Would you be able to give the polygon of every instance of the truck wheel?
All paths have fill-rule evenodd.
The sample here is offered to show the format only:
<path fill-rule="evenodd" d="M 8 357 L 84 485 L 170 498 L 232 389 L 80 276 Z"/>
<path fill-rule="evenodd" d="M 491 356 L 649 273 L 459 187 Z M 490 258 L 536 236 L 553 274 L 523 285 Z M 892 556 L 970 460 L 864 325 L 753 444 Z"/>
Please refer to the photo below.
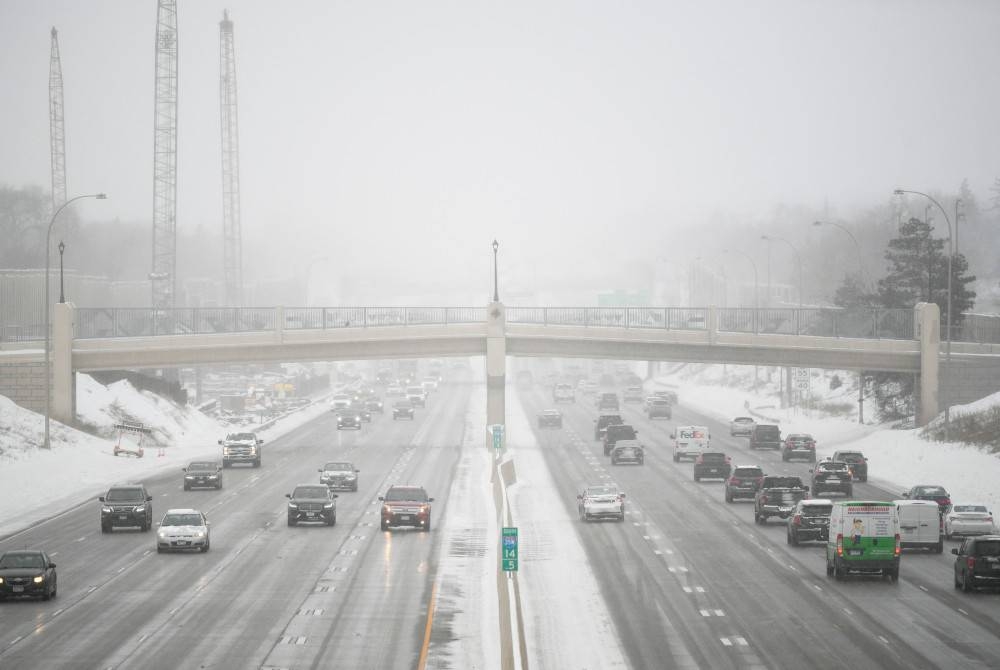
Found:
<path fill-rule="evenodd" d="M 941 539 L 934 548 L 934 553 L 940 554 L 943 553 L 943 542 Z"/>
<path fill-rule="evenodd" d="M 846 572 L 842 565 L 838 562 L 835 562 L 834 567 L 834 573 L 835 579 L 839 581 L 843 580 L 846 576 Z"/>
<path fill-rule="evenodd" d="M 789 461 L 789 459 L 787 455 L 783 453 L 782 456 L 782 461 L 786 461 L 785 462 Z"/>
<path fill-rule="evenodd" d="M 968 593 L 972 592 L 973 590 L 972 586 L 969 580 L 968 572 L 964 572 L 962 576 L 962 582 L 961 584 L 963 592 Z"/>
<path fill-rule="evenodd" d="M 680 462 L 680 458 L 678 454 L 675 453 L 673 456 L 673 460 L 675 463 L 679 463 Z"/>
<path fill-rule="evenodd" d="M 694 481 L 696 482 L 700 482 L 700 478 L 696 473 L 694 476 Z"/>
<path fill-rule="evenodd" d="M 297 519 L 296 519 L 292 517 L 288 517 L 287 522 L 288 527 L 293 527 L 297 525 Z"/>
<path fill-rule="evenodd" d="M 382 531 L 385 531 L 389 529 L 389 525 L 387 524 L 385 520 L 381 520 L 380 527 Z"/>
<path fill-rule="evenodd" d="M 254 462 L 253 468 L 254 467 L 260 467 L 261 465 L 261 458 L 257 458 Z"/>
<path fill-rule="evenodd" d="M 725 494 L 725 502 L 729 503 L 733 503 L 733 498 L 731 494 L 727 491 Z"/>
<path fill-rule="evenodd" d="M 229 468 L 230 466 L 230 462 L 226 460 L 223 460 L 223 468 Z"/>
<path fill-rule="evenodd" d="M 186 482 L 185 482 L 183 487 L 185 491 L 189 491 L 191 488 L 191 486 Z"/>
<path fill-rule="evenodd" d="M 431 529 L 431 519 L 429 516 L 423 529 L 425 533 L 426 532 L 429 532 Z"/>

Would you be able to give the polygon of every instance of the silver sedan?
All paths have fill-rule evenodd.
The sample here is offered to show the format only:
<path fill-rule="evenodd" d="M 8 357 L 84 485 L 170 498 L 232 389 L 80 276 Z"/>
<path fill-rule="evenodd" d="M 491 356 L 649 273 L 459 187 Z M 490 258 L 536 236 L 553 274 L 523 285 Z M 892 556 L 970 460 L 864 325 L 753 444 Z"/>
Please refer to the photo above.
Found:
<path fill-rule="evenodd" d="M 955 504 L 945 517 L 944 523 L 945 533 L 948 539 L 957 536 L 980 535 L 992 534 L 996 532 L 996 528 L 992 514 L 985 504 Z"/>
<path fill-rule="evenodd" d="M 197 510 L 191 509 L 172 509 L 167 511 L 158 526 L 157 535 L 157 552 L 197 549 L 202 552 L 210 551 L 210 534 L 209 523 L 204 514 Z"/>

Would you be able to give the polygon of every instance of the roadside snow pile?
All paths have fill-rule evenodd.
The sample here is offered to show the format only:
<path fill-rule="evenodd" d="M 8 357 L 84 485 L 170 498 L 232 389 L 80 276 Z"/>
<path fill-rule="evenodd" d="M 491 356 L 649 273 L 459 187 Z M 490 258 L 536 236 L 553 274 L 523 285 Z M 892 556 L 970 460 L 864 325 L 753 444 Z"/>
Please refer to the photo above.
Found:
<path fill-rule="evenodd" d="M 44 440 L 44 415 L 22 408 L 4 396 L 0 396 L 0 460 L 6 463 L 25 459 L 37 453 Z M 105 441 L 64 425 L 55 421 L 50 421 L 51 440 L 54 447 L 62 443 L 77 445 L 82 444 L 93 444 L 104 445 Z M 5 476 L 4 481 L 6 487 L 9 483 Z"/>
<path fill-rule="evenodd" d="M 77 374 L 77 418 L 81 423 L 94 428 L 99 435 L 109 438 L 115 437 L 114 425 L 123 421 L 138 422 L 154 431 L 148 439 L 151 445 L 173 446 L 194 441 L 207 445 L 213 443 L 221 429 L 218 423 L 190 406 L 183 406 L 148 391 L 139 391 L 130 382 L 123 380 L 104 386 L 88 375 Z"/>

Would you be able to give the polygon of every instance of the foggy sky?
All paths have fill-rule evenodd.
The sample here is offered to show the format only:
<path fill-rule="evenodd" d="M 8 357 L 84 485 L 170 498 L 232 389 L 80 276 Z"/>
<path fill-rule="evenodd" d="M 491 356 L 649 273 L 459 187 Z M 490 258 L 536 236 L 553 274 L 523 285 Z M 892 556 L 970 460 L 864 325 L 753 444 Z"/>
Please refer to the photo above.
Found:
<path fill-rule="evenodd" d="M 727 213 L 758 225 L 776 203 L 847 208 L 886 201 L 894 187 L 954 191 L 964 177 L 981 196 L 999 174 L 997 70 L 1000 52 L 1000 2 L 927 0 L 612 2 L 584 0 L 332 2 L 328 0 L 179 0 L 179 99 L 178 226 L 221 230 L 221 170 L 219 124 L 219 21 L 226 6 L 235 25 L 240 125 L 243 236 L 249 263 L 299 266 L 317 257 L 353 273 L 414 273 L 463 285 L 488 282 L 492 238 L 500 238 L 505 269 L 561 276 L 601 263 L 665 257 L 691 240 L 672 239 L 671 230 Z M 49 29 L 59 29 L 65 92 L 68 194 L 107 191 L 109 201 L 80 203 L 81 218 L 120 219 L 151 226 L 153 91 L 156 0 L 0 0 L 0 138 L 0 184 L 50 185 L 48 106 Z"/>

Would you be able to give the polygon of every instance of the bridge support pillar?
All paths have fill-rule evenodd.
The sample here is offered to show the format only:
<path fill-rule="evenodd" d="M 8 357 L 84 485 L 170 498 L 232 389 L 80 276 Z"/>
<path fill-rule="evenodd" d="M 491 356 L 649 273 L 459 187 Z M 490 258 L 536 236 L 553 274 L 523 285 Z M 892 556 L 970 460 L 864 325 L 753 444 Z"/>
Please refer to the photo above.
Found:
<path fill-rule="evenodd" d="M 71 426 L 75 418 L 75 390 L 72 355 L 75 309 L 73 303 L 58 303 L 54 305 L 52 328 L 52 387 L 51 417 L 64 424 Z"/>
<path fill-rule="evenodd" d="M 505 306 L 499 302 L 491 302 L 487 309 L 486 375 L 487 387 L 487 424 L 505 424 L 506 337 L 505 332 Z"/>
<path fill-rule="evenodd" d="M 918 426 L 924 426 L 936 417 L 938 412 L 940 338 L 940 309 L 936 303 L 919 303 L 914 307 L 915 335 L 920 344 L 920 372 L 918 377 L 919 391 L 919 401 L 917 421 Z"/>

